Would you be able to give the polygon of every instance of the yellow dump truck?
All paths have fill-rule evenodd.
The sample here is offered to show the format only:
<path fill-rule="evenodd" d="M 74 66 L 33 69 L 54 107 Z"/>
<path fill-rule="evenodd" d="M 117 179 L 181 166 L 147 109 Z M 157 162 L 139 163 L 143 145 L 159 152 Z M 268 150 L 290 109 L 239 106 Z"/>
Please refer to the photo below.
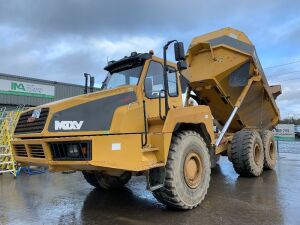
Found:
<path fill-rule="evenodd" d="M 182 209 L 191 209 L 199 205 L 206 195 L 210 180 L 211 168 L 215 166 L 220 154 L 228 156 L 232 163 L 236 172 L 243 176 L 259 176 L 266 169 L 274 169 L 276 162 L 276 148 L 271 130 L 279 121 L 279 111 L 274 100 L 281 92 L 280 86 L 269 86 L 253 45 L 244 33 L 231 28 L 227 28 L 193 38 L 186 54 L 182 42 L 170 41 L 164 47 L 164 59 L 156 57 L 152 51 L 144 54 L 133 52 L 128 56 L 116 61 L 110 61 L 105 68 L 108 73 L 100 91 L 85 94 L 30 109 L 21 114 L 15 132 L 13 146 L 15 159 L 23 165 L 35 165 L 48 166 L 50 171 L 80 170 L 87 182 L 99 189 L 113 189 L 123 187 L 132 176 L 146 175 L 148 188 L 159 201 L 171 207 Z M 167 49 L 173 43 L 177 64 L 167 61 Z"/>

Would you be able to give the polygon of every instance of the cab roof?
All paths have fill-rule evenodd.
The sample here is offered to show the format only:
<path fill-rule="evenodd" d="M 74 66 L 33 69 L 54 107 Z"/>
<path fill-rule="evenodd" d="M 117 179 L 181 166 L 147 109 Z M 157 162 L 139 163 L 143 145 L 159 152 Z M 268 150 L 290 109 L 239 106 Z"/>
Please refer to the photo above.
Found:
<path fill-rule="evenodd" d="M 152 54 L 148 53 L 141 53 L 133 52 L 129 55 L 131 56 L 126 56 L 119 60 L 115 61 L 109 61 L 107 66 L 104 67 L 104 70 L 110 71 L 124 64 L 126 64 L 136 62 L 142 62 L 150 58 L 152 58 Z"/>

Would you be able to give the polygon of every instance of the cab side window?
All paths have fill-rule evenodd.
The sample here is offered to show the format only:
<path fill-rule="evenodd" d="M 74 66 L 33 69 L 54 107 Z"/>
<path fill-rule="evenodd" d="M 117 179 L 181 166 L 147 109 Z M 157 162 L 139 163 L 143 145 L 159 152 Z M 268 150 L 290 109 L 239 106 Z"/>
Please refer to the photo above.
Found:
<path fill-rule="evenodd" d="M 159 93 L 163 88 L 164 90 L 163 74 L 163 68 L 162 64 L 154 61 L 151 61 L 148 70 L 147 75 L 145 79 L 144 86 L 146 97 L 151 98 L 157 98 L 159 97 Z"/>
<path fill-rule="evenodd" d="M 174 68 L 170 67 L 169 66 L 167 74 L 168 76 L 168 87 L 169 91 L 168 89 L 169 95 L 170 97 L 174 97 L 178 96 L 177 80 L 176 71 Z"/>
<path fill-rule="evenodd" d="M 146 97 L 151 98 L 158 98 L 159 96 L 159 92 L 164 89 L 163 68 L 162 64 L 151 60 L 148 70 L 146 78 L 144 83 L 145 87 L 144 86 Z M 168 80 L 168 89 L 169 95 L 170 97 L 174 97 L 178 96 L 178 89 L 176 71 L 174 68 L 170 67 L 169 66 L 167 74 Z M 162 92 L 160 97 L 164 97 L 164 93 Z"/>

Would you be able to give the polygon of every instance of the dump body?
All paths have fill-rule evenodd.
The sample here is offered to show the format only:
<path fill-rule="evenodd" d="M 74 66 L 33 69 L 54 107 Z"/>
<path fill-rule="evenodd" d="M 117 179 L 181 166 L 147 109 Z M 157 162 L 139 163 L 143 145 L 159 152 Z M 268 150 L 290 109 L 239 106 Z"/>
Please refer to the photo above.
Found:
<path fill-rule="evenodd" d="M 215 119 L 222 125 L 225 124 L 244 88 L 250 79 L 255 76 L 260 78 L 260 80 L 252 83 L 244 99 L 228 130 L 230 132 L 235 132 L 244 128 L 267 129 L 271 129 L 278 123 L 279 117 L 279 111 L 276 105 L 274 97 L 277 97 L 281 92 L 280 86 L 270 87 L 267 81 L 253 45 L 244 33 L 230 28 L 226 28 L 211 33 L 194 38 L 189 47 L 187 54 L 187 60 L 188 68 L 183 75 L 187 78 L 192 89 L 202 103 L 209 106 Z"/>

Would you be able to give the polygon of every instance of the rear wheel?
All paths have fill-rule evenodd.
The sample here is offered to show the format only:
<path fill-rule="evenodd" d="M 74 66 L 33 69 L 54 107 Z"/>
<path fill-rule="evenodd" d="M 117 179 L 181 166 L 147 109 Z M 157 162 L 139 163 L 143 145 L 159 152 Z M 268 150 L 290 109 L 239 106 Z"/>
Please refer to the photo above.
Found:
<path fill-rule="evenodd" d="M 264 154 L 262 141 L 260 135 L 256 131 L 252 130 L 242 130 L 234 134 L 232 141 L 231 152 L 231 160 L 233 164 L 235 171 L 242 176 L 258 176 L 262 173 L 263 169 L 264 161 Z"/>
<path fill-rule="evenodd" d="M 118 176 L 114 176 L 102 173 L 91 173 L 83 171 L 84 178 L 86 179 L 88 183 L 97 188 L 105 189 L 108 190 L 122 188 L 124 185 L 128 183 L 128 182 L 131 178 L 131 173 L 129 172 L 124 172 L 122 175 Z"/>
<path fill-rule="evenodd" d="M 166 174 L 165 182 L 163 187 L 157 190 L 153 191 L 153 195 L 161 202 L 166 205 L 174 208 L 183 209 L 191 209 L 199 205 L 205 197 L 209 186 L 211 169 L 209 152 L 205 142 L 199 134 L 193 131 L 182 131 L 172 138 L 172 141 L 165 170 Z"/>
<path fill-rule="evenodd" d="M 276 146 L 273 134 L 274 133 L 268 130 L 265 130 L 261 133 L 263 145 L 264 151 L 264 168 L 267 169 L 274 169 L 276 165 L 277 157 L 277 153 Z"/>

